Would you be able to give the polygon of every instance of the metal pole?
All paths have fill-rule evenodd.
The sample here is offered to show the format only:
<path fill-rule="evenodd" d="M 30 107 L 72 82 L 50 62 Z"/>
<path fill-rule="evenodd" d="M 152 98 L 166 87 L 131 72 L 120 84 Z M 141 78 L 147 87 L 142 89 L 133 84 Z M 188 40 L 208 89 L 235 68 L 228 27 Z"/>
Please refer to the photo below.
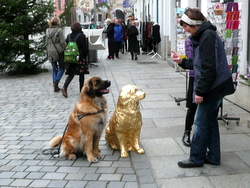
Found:
<path fill-rule="evenodd" d="M 96 21 L 97 23 L 96 16 L 96 0 L 92 0 L 94 1 L 93 5 L 94 3 L 94 25 L 96 29 Z"/>

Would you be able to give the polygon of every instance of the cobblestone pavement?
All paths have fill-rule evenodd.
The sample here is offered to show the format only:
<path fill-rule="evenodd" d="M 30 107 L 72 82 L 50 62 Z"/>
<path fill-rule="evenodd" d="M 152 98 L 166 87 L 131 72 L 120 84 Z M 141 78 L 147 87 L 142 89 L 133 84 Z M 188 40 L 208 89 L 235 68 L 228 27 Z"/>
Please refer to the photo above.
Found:
<path fill-rule="evenodd" d="M 43 155 L 42 151 L 48 148 L 48 141 L 56 135 L 63 133 L 70 114 L 79 96 L 78 76 L 74 78 L 68 89 L 69 98 L 65 98 L 59 93 L 53 93 L 50 64 L 45 64 L 49 71 L 38 75 L 26 76 L 7 76 L 0 73 L 0 129 L 0 187 L 55 187 L 128 188 L 185 187 L 248 187 L 250 183 L 250 145 L 249 128 L 246 123 L 250 116 L 248 112 L 225 100 L 224 104 L 230 115 L 239 115 L 241 119 L 239 127 L 230 122 L 230 130 L 225 129 L 224 123 L 220 123 L 222 150 L 222 165 L 218 167 L 209 166 L 199 169 L 180 169 L 177 165 L 177 161 L 188 157 L 189 149 L 181 144 L 181 138 L 184 130 L 185 102 L 178 106 L 174 101 L 173 97 L 183 97 L 185 93 L 185 75 L 174 70 L 167 62 L 160 59 L 152 59 L 146 55 L 140 55 L 138 61 L 131 61 L 128 53 L 121 54 L 119 59 L 109 61 L 105 60 L 106 52 L 100 54 L 100 61 L 95 64 L 99 67 L 90 67 L 90 74 L 85 77 L 98 76 L 104 79 L 109 79 L 112 83 L 110 88 L 111 92 L 106 95 L 109 104 L 108 117 L 113 113 L 120 89 L 127 84 L 134 84 L 141 90 L 146 91 L 146 97 L 141 103 L 141 110 L 143 118 L 143 125 L 141 133 L 141 144 L 147 153 L 140 155 L 131 151 L 129 158 L 121 158 L 119 151 L 115 151 L 106 145 L 103 132 L 100 144 L 102 159 L 97 163 L 90 165 L 84 156 L 80 156 L 74 161 L 63 158 L 54 158 L 49 155 Z M 60 86 L 67 77 L 63 76 Z"/>

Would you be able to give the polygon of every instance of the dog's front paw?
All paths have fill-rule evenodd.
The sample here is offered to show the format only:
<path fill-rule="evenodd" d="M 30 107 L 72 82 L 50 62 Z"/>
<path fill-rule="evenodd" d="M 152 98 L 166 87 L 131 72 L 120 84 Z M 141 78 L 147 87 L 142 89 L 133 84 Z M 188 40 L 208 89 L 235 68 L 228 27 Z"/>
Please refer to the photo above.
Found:
<path fill-rule="evenodd" d="M 100 153 L 99 153 L 94 155 L 96 157 L 94 158 L 101 159 L 102 157 Z"/>
<path fill-rule="evenodd" d="M 74 154 L 70 154 L 66 157 L 70 160 L 76 160 L 76 155 Z"/>
<path fill-rule="evenodd" d="M 97 163 L 99 160 L 97 158 L 93 157 L 89 158 L 88 156 L 88 159 L 89 163 Z"/>
<path fill-rule="evenodd" d="M 144 149 L 140 148 L 136 151 L 138 152 L 136 153 L 143 154 L 145 153 Z"/>
<path fill-rule="evenodd" d="M 124 158 L 128 157 L 129 155 L 127 151 L 123 151 L 122 153 L 121 151 L 121 157 Z"/>

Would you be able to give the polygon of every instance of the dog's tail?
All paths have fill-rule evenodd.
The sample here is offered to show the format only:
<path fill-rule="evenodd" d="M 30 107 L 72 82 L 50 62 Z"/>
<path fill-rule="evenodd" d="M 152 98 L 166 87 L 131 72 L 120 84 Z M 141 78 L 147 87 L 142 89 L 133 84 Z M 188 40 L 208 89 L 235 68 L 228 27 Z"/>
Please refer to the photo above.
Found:
<path fill-rule="evenodd" d="M 54 147 L 58 146 L 61 142 L 62 139 L 62 135 L 58 135 L 60 136 L 57 136 L 52 139 L 51 140 L 49 144 L 50 147 Z"/>

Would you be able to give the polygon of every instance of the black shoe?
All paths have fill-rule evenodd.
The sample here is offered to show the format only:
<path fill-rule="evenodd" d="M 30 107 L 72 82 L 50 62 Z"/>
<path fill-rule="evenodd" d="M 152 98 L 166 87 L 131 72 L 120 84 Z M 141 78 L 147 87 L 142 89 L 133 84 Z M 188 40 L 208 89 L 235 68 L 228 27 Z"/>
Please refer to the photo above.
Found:
<path fill-rule="evenodd" d="M 188 159 L 186 160 L 180 161 L 178 162 L 178 166 L 182 168 L 188 168 L 199 167 L 203 167 L 203 164 L 197 164 L 192 161 L 193 160 Z"/>
<path fill-rule="evenodd" d="M 136 55 L 135 60 L 137 60 L 138 59 Z"/>
<path fill-rule="evenodd" d="M 211 162 L 207 159 L 205 159 L 204 163 L 207 164 L 219 166 L 220 164 L 213 163 Z"/>
<path fill-rule="evenodd" d="M 117 59 L 119 59 L 119 56 L 116 56 Z"/>
<path fill-rule="evenodd" d="M 182 136 L 182 141 L 185 146 L 190 147 L 191 146 L 190 137 L 190 131 L 185 131 L 183 137 Z"/>

